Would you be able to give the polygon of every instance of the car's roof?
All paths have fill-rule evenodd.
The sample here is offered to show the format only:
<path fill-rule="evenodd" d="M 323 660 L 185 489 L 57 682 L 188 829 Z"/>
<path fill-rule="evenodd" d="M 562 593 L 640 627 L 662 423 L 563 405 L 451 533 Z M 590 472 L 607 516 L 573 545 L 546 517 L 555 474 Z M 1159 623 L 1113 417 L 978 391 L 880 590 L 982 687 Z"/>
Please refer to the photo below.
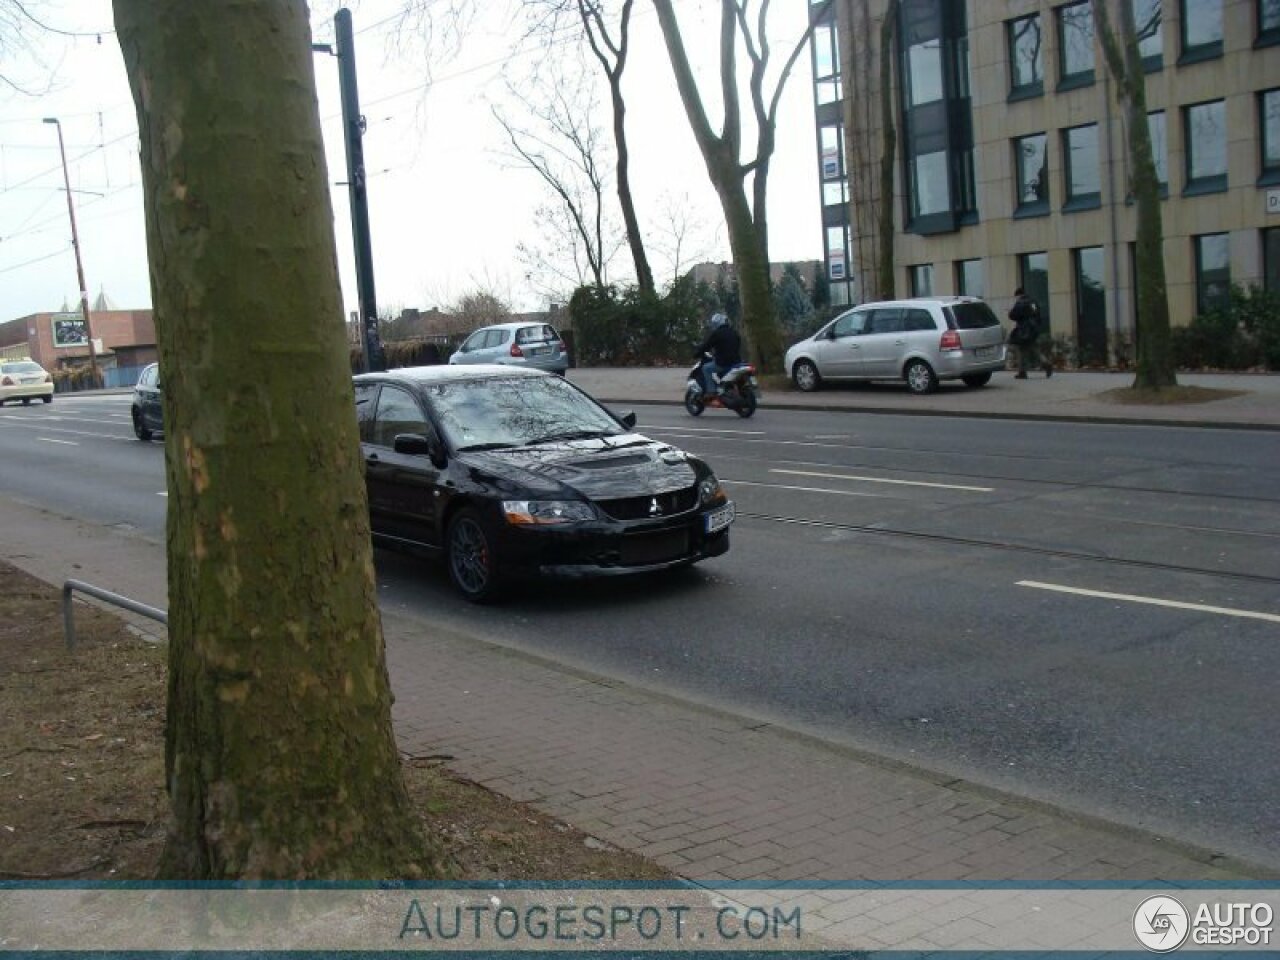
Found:
<path fill-rule="evenodd" d="M 478 328 L 474 332 L 478 332 L 482 330 L 499 329 L 516 329 L 531 326 L 546 326 L 551 324 L 546 320 L 527 320 L 525 321 L 515 321 L 492 324 L 488 324 Z"/>
<path fill-rule="evenodd" d="M 880 307 L 893 307 L 935 305 L 950 305 L 964 303 L 980 303 L 985 302 L 980 298 L 969 296 L 934 296 L 862 303 L 853 309 Z"/>
<path fill-rule="evenodd" d="M 553 376 L 548 372 L 532 368 L 490 364 L 473 364 L 469 365 L 438 365 L 402 368 L 373 373 L 360 374 L 354 377 L 355 383 L 376 382 L 396 382 L 418 384 L 427 384 L 499 378 L 533 378 Z"/>

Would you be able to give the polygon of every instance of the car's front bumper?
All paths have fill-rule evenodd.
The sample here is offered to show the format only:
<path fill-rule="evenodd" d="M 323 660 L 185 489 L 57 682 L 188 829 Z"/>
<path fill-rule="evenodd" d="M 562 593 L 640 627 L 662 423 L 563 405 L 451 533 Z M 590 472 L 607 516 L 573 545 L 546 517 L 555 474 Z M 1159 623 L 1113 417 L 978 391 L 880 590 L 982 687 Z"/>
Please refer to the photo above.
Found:
<path fill-rule="evenodd" d="M 729 549 L 729 534 L 734 508 L 732 501 L 715 507 L 700 509 L 681 516 L 634 522 L 600 521 L 564 529 L 504 526 L 497 552 L 503 572 L 514 575 L 538 575 L 560 577 L 592 577 L 637 574 L 679 567 L 724 554 Z M 730 518 L 725 525 L 711 532 L 707 532 L 708 516 L 726 510 Z"/>

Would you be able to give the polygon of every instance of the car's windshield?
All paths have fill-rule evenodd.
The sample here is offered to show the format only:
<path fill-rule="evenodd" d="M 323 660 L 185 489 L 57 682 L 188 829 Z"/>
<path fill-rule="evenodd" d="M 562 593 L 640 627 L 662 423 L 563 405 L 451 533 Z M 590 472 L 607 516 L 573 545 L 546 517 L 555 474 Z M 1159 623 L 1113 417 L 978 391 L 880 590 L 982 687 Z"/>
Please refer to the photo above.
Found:
<path fill-rule="evenodd" d="M 440 383 L 428 386 L 427 395 L 445 437 L 455 449 L 514 447 L 555 440 L 617 435 L 624 432 L 617 422 L 598 404 L 558 377 L 501 377 Z"/>
<path fill-rule="evenodd" d="M 44 371 L 40 365 L 34 362 L 13 362 L 0 365 L 0 372 L 8 374 L 20 374 L 43 373 Z"/>

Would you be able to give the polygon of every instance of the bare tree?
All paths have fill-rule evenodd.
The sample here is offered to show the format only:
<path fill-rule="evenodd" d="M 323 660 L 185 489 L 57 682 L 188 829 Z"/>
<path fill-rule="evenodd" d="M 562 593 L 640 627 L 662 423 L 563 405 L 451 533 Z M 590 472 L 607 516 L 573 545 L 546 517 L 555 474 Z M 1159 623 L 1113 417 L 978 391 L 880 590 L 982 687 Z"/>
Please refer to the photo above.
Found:
<path fill-rule="evenodd" d="M 381 878 L 438 876 L 441 862 L 423 840 L 404 787 L 391 725 L 391 698 L 376 595 L 368 514 L 353 403 L 305 0 L 208 1 L 114 0 L 115 20 L 137 112 L 153 304 L 164 378 L 168 506 L 169 680 L 165 768 L 174 821 L 161 865 L 165 878 Z"/>
<path fill-rule="evenodd" d="M 782 344 L 771 295 L 767 209 L 767 192 L 770 163 L 775 149 L 775 132 L 780 99 L 790 72 L 812 33 L 813 17 L 781 68 L 771 95 L 765 89 L 771 54 L 767 28 L 770 0 L 762 0 L 753 23 L 750 14 L 751 0 L 721 0 L 720 35 L 720 86 L 724 117 L 719 134 L 712 127 L 687 54 L 671 0 L 653 0 L 684 108 L 723 210 L 738 281 L 744 323 L 756 363 L 764 370 L 777 371 L 781 366 Z M 745 48 L 750 67 L 747 81 L 756 134 L 754 157 L 743 160 L 743 122 L 737 65 L 738 42 Z M 752 192 L 749 200 L 745 182 L 752 177 Z"/>
<path fill-rule="evenodd" d="M 684 273 L 688 264 L 707 259 L 716 245 L 712 238 L 708 237 L 704 228 L 704 219 L 700 216 L 688 194 L 676 197 L 666 193 L 660 198 L 655 227 L 656 240 L 651 247 L 669 262 L 670 284 L 674 285 Z"/>
<path fill-rule="evenodd" d="M 1094 0 L 1098 29 L 1108 69 L 1116 85 L 1116 95 L 1123 112 L 1128 138 L 1130 169 L 1130 189 L 1134 197 L 1137 216 L 1136 254 L 1137 352 L 1135 387 L 1162 388 L 1176 385 L 1176 370 L 1172 348 L 1163 247 L 1163 231 L 1158 178 L 1151 142 L 1146 105 L 1146 76 L 1139 47 L 1139 34 L 1131 0 Z"/>
<path fill-rule="evenodd" d="M 576 80 L 561 68 L 553 73 L 550 82 L 541 82 L 544 94 L 528 93 L 508 83 L 508 94 L 522 106 L 520 113 L 532 121 L 519 125 L 495 106 L 491 112 L 506 133 L 516 160 L 537 174 L 554 195 L 571 224 L 594 285 L 602 290 L 607 283 L 606 272 L 612 252 L 606 229 L 607 220 L 604 199 L 607 188 L 607 174 L 603 161 L 608 148 L 602 143 L 600 130 L 591 123 L 596 101 L 591 85 L 579 73 Z"/>
<path fill-rule="evenodd" d="M 40 97 L 52 89 L 55 71 L 49 68 L 43 61 L 34 37 L 44 35 L 68 38 L 93 35 L 64 30 L 53 24 L 44 14 L 35 0 L 0 0 L 0 64 L 5 66 L 0 72 L 0 92 L 6 90 L 28 97 Z M 32 67 L 46 76 L 42 87 L 33 87 L 21 80 L 14 68 L 23 61 L 29 61 Z"/>
<path fill-rule="evenodd" d="M 601 0 L 524 0 L 535 17 L 535 31 L 554 36 L 567 16 L 576 17 L 591 51 L 600 66 L 609 86 L 615 157 L 615 184 L 639 289 L 648 295 L 654 293 L 654 281 L 633 198 L 629 172 L 630 154 L 626 130 L 626 106 L 621 87 L 629 53 L 631 17 L 635 0 L 622 0 L 615 31 L 609 26 L 607 5 Z"/>

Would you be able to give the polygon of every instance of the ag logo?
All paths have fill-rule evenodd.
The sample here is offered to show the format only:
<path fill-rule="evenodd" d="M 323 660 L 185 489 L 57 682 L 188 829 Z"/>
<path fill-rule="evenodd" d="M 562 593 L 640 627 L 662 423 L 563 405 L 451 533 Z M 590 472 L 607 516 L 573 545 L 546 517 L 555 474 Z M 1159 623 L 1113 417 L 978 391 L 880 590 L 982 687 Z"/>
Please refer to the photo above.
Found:
<path fill-rule="evenodd" d="M 1157 895 L 1144 900 L 1136 910 L 1133 919 L 1134 932 L 1140 943 L 1149 950 L 1160 953 L 1173 951 L 1183 944 L 1189 932 L 1190 916 L 1179 901 L 1169 896 Z"/>

